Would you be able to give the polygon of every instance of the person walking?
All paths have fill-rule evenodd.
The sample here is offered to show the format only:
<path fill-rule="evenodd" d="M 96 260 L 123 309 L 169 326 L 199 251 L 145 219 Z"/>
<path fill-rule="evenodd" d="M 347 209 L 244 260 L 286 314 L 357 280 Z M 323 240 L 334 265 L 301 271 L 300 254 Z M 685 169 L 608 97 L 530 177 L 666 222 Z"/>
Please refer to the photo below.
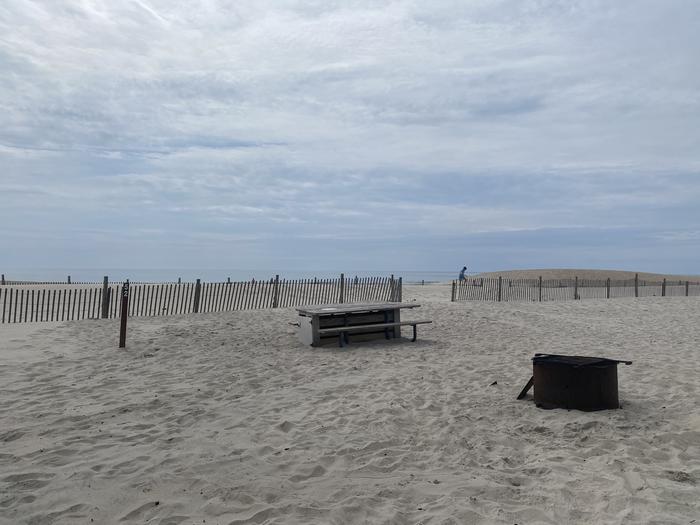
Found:
<path fill-rule="evenodd" d="M 465 279 L 465 273 L 468 267 L 464 266 L 459 273 L 459 281 L 464 281 Z"/>

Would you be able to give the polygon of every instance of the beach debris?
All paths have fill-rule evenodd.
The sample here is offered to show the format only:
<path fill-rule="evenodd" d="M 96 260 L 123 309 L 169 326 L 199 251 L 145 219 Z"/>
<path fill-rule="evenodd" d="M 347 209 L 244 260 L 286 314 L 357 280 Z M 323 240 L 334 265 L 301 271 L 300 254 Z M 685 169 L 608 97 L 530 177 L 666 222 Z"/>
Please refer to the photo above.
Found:
<path fill-rule="evenodd" d="M 490 385 L 490 386 L 494 386 L 498 384 L 497 381 L 493 381 Z"/>
<path fill-rule="evenodd" d="M 695 481 L 694 477 L 688 473 L 683 471 L 672 471 L 667 471 L 671 480 L 682 483 L 686 483 L 694 485 Z"/>

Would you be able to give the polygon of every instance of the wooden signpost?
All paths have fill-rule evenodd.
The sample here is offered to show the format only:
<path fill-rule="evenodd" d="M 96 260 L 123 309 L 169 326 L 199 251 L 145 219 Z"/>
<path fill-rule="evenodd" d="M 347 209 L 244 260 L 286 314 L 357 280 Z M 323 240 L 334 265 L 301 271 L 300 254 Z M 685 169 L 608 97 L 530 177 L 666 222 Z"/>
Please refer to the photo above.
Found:
<path fill-rule="evenodd" d="M 104 276 L 103 281 L 102 299 L 101 312 L 101 318 L 105 319 L 109 317 L 109 307 L 110 303 L 109 298 L 109 281 L 108 276 Z"/>
<path fill-rule="evenodd" d="M 126 333 L 128 313 L 129 293 L 129 282 L 128 280 L 123 284 L 122 291 L 121 314 L 120 333 L 119 344 L 119 348 L 125 348 L 126 338 Z"/>

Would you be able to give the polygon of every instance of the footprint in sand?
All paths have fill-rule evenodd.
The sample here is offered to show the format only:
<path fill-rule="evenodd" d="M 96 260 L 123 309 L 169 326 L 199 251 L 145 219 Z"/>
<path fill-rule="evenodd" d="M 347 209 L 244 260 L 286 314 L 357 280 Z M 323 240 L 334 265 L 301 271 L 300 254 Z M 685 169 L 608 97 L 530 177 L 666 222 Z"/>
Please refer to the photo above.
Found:
<path fill-rule="evenodd" d="M 326 469 L 319 465 L 318 465 L 313 468 L 309 474 L 300 474 L 294 475 L 289 478 L 289 481 L 294 482 L 306 481 L 311 478 L 323 476 L 326 472 Z"/>
<path fill-rule="evenodd" d="M 288 433 L 295 426 L 294 424 L 290 422 L 285 420 L 284 422 L 278 425 L 277 426 L 278 429 L 285 433 Z"/>
<path fill-rule="evenodd" d="M 11 430 L 0 434 L 0 441 L 5 442 L 9 442 L 14 441 L 20 438 L 24 435 L 24 432 L 17 430 Z"/>
<path fill-rule="evenodd" d="M 7 492 L 24 491 L 32 491 L 43 487 L 49 484 L 54 475 L 49 473 L 21 473 L 5 476 L 1 481 L 11 485 L 7 488 Z"/>
<path fill-rule="evenodd" d="M 151 520 L 157 515 L 160 508 L 160 501 L 151 501 L 141 505 L 128 513 L 121 518 L 120 521 L 125 522 L 133 522 L 137 520 L 141 522 L 146 522 Z"/>

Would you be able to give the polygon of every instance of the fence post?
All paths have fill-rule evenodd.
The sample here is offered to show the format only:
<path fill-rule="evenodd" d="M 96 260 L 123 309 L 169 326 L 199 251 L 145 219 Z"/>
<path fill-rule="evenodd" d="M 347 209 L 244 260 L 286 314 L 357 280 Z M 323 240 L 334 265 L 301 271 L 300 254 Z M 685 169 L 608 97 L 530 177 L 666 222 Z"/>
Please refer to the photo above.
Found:
<path fill-rule="evenodd" d="M 688 297 L 689 295 L 689 281 L 686 281 L 685 286 L 685 296 Z"/>
<path fill-rule="evenodd" d="M 638 278 L 638 274 L 635 274 L 635 280 L 634 284 L 635 288 L 635 297 L 637 297 L 639 296 L 638 291 L 638 285 L 639 281 Z"/>
<path fill-rule="evenodd" d="M 3 274 L 2 273 L 1 280 L 0 284 L 5 285 L 5 275 Z"/>
<path fill-rule="evenodd" d="M 399 277 L 398 284 L 398 302 L 402 302 L 402 277 Z"/>
<path fill-rule="evenodd" d="M 273 296 L 273 308 L 278 308 L 279 306 L 279 277 L 278 273 L 275 277 L 274 283 Z M 228 282 L 230 283 L 230 277 Z"/>
<path fill-rule="evenodd" d="M 104 319 L 108 318 L 109 310 L 109 295 L 108 291 L 109 287 L 108 280 L 108 276 L 104 276 L 103 281 L 102 305 L 101 317 Z"/>
<path fill-rule="evenodd" d="M 606 285 L 606 291 L 607 299 L 610 299 L 611 286 L 611 282 L 610 278 L 607 278 Z"/>
<path fill-rule="evenodd" d="M 666 278 L 664 278 L 662 284 L 662 297 L 665 297 L 666 295 Z"/>
<path fill-rule="evenodd" d="M 199 312 L 199 308 L 201 289 L 201 281 L 200 279 L 196 279 L 196 281 L 193 302 L 193 310 L 194 314 Z"/>
<path fill-rule="evenodd" d="M 542 302 L 542 276 L 539 276 L 539 302 Z"/>
<path fill-rule="evenodd" d="M 452 283 L 452 289 L 451 298 L 451 302 L 455 302 L 456 288 L 456 281 L 453 280 Z"/>
<path fill-rule="evenodd" d="M 120 336 L 119 341 L 119 348 L 125 348 L 126 336 L 127 321 L 128 315 L 129 293 L 129 281 L 127 280 L 123 285 L 122 289 L 121 302 Z"/>
<path fill-rule="evenodd" d="M 339 295 L 339 303 L 342 304 L 344 303 L 344 296 L 345 288 L 344 273 L 340 274 Z"/>
<path fill-rule="evenodd" d="M 500 303 L 502 296 L 502 278 L 503 277 L 499 276 L 498 281 L 498 297 L 497 299 Z"/>
<path fill-rule="evenodd" d="M 578 278 L 576 275 L 575 279 L 574 296 L 574 300 L 578 300 L 579 299 L 578 292 Z"/>

